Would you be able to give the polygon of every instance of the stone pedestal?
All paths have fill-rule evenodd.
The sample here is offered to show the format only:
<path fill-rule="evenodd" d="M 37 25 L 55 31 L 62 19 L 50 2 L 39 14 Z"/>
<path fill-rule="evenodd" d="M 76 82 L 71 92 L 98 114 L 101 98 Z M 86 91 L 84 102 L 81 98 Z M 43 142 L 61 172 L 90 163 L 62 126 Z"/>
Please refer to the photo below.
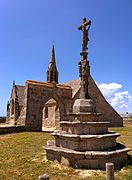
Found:
<path fill-rule="evenodd" d="M 82 113 L 89 112 L 95 112 L 95 107 L 94 103 L 92 99 L 76 99 L 74 104 L 73 107 L 73 113 L 79 113 L 84 112 Z"/>
<path fill-rule="evenodd" d="M 124 166 L 127 161 L 127 152 L 131 150 L 120 144 L 116 143 L 116 138 L 121 135 L 118 134 L 120 133 L 108 132 L 108 128 L 109 122 L 106 122 L 103 118 L 103 114 L 95 112 L 95 107 L 94 102 L 90 99 L 79 99 L 74 102 L 73 108 L 73 113 L 67 114 L 69 121 L 60 121 L 60 130 L 55 131 L 51 134 L 55 137 L 55 141 L 48 141 L 46 148 L 46 156 L 48 160 L 55 161 L 63 164 L 69 166 L 82 168 L 97 169 L 105 169 L 105 163 L 109 162 L 113 162 L 115 165 L 115 169 Z"/>

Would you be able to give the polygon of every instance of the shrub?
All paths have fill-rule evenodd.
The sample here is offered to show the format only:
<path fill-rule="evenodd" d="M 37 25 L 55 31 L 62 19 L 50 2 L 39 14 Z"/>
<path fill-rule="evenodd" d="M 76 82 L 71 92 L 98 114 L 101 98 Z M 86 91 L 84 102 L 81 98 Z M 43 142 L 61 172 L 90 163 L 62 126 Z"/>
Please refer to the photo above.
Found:
<path fill-rule="evenodd" d="M 0 123 L 5 123 L 6 121 L 6 117 L 0 117 Z"/>

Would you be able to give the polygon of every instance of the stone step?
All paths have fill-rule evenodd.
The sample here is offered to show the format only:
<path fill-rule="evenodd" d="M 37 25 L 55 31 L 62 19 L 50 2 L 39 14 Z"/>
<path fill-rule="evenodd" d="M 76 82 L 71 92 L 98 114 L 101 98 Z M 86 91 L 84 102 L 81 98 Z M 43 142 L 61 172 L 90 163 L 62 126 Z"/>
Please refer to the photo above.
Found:
<path fill-rule="evenodd" d="M 78 135 L 83 134 L 103 134 L 108 133 L 108 128 L 109 122 L 85 122 L 71 121 L 73 122 L 67 121 L 61 121 L 60 124 L 60 126 L 62 130 L 67 132 L 69 134 L 80 134 Z"/>
<path fill-rule="evenodd" d="M 117 137 L 121 135 L 118 133 L 110 132 L 106 134 L 93 135 L 89 134 L 91 135 L 85 135 L 71 134 L 67 134 L 65 131 L 57 130 L 52 133 L 51 134 L 51 135 L 56 136 L 68 138 L 77 139 L 83 139 L 81 140 L 86 139 L 100 139 L 108 137 L 108 138 L 113 137 Z"/>
<path fill-rule="evenodd" d="M 96 150 L 103 150 L 117 146 L 116 145 L 116 138 L 121 135 L 118 133 L 112 133 L 100 135 L 83 135 L 71 134 L 67 134 L 64 132 L 58 131 L 60 132 L 56 131 L 51 134 L 55 137 L 55 143 L 57 147 L 62 147 L 70 149 L 79 151 Z"/>
<path fill-rule="evenodd" d="M 79 112 L 77 113 L 71 112 L 66 114 L 69 116 L 75 116 L 84 115 L 82 116 L 86 115 L 89 116 L 94 115 L 99 116 L 104 115 L 102 113 L 92 112 Z"/>
<path fill-rule="evenodd" d="M 71 125 L 75 125 L 73 126 L 80 125 L 88 125 L 91 126 L 89 125 L 94 126 L 107 126 L 111 123 L 107 121 L 101 121 L 97 122 L 99 121 L 95 122 L 86 122 L 72 121 L 60 121 L 60 124 L 64 125 L 62 124 Z"/>
<path fill-rule="evenodd" d="M 80 112 L 82 113 L 67 113 L 67 119 L 69 119 L 73 121 L 76 120 L 77 121 L 81 121 L 79 122 L 84 121 L 84 122 L 87 121 L 91 122 L 95 121 L 93 122 L 106 121 L 104 120 L 103 119 L 103 114 L 102 113 L 98 113 L 84 112 L 86 113 Z"/>
<path fill-rule="evenodd" d="M 105 163 L 109 162 L 113 162 L 115 164 L 115 168 L 122 167 L 127 161 L 127 152 L 130 151 L 130 148 L 127 148 L 120 144 L 117 144 L 112 150 L 102 151 L 84 151 L 86 152 L 72 150 L 66 148 L 53 146 L 53 144 L 52 142 L 52 146 L 47 146 L 45 147 L 47 159 L 53 161 L 58 162 L 64 165 L 81 168 L 100 169 L 105 169 Z"/>

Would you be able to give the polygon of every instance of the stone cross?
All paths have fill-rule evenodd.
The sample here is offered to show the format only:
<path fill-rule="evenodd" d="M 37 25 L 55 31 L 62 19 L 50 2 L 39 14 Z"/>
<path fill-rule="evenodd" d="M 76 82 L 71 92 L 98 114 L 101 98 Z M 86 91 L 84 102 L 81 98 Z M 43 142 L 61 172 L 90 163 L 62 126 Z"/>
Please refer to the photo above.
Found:
<path fill-rule="evenodd" d="M 79 77 L 81 77 L 81 84 L 80 99 L 88 99 L 90 98 L 88 92 L 88 78 L 90 75 L 90 70 L 89 61 L 87 59 L 87 53 L 88 55 L 87 51 L 88 47 L 87 47 L 89 39 L 88 36 L 88 32 L 90 28 L 91 22 L 92 21 L 87 21 L 86 18 L 83 18 L 83 22 L 82 25 L 78 27 L 78 30 L 82 30 L 82 52 L 80 53 L 81 57 L 81 62 L 80 60 L 78 64 L 79 70 Z M 88 27 L 86 30 L 87 25 Z"/>
<path fill-rule="evenodd" d="M 82 30 L 82 50 L 81 54 L 83 58 L 83 60 L 87 59 L 87 52 L 86 52 L 88 48 L 87 46 L 88 44 L 89 39 L 88 36 L 88 32 L 90 28 L 91 24 L 91 23 L 90 19 L 88 22 L 85 17 L 84 19 L 83 17 L 83 20 L 82 25 L 78 27 L 78 30 Z M 85 28 L 88 27 L 87 29 Z"/>

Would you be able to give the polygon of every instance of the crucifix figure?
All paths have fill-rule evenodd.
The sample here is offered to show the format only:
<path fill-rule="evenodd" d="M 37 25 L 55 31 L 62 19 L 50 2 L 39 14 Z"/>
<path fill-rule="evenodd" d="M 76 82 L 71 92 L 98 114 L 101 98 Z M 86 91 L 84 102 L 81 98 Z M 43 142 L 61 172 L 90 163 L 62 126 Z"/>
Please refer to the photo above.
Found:
<path fill-rule="evenodd" d="M 83 17 L 83 20 L 82 25 L 78 27 L 78 30 L 82 30 L 82 50 L 81 54 L 83 58 L 84 61 L 84 58 L 87 59 L 87 52 L 86 52 L 88 48 L 87 46 L 88 44 L 89 39 L 88 35 L 88 31 L 89 31 L 91 25 L 91 21 L 89 20 L 88 22 L 85 17 L 84 19 Z M 87 30 L 86 28 L 87 26 Z"/>
<path fill-rule="evenodd" d="M 78 30 L 82 30 L 82 52 L 80 53 L 81 57 L 81 59 L 78 64 L 79 70 L 79 77 L 81 77 L 81 86 L 80 99 L 88 99 L 90 98 L 88 92 L 88 78 L 90 75 L 90 70 L 89 61 L 87 59 L 87 53 L 88 55 L 87 51 L 88 47 L 87 47 L 89 39 L 88 36 L 88 32 L 90 28 L 91 22 L 92 21 L 87 21 L 86 18 L 83 18 L 83 22 L 81 26 L 78 27 Z M 87 29 L 85 28 L 88 27 Z"/>

